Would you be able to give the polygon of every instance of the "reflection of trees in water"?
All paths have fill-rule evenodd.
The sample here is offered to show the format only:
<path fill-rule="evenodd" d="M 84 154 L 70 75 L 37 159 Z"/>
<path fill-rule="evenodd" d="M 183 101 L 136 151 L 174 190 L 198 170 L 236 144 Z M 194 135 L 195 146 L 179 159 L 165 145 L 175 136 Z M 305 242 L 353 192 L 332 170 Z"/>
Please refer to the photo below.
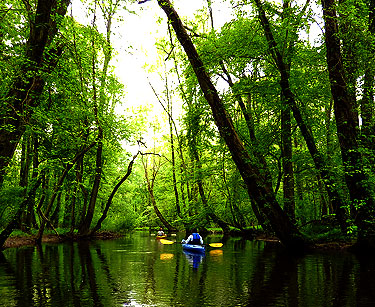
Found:
<path fill-rule="evenodd" d="M 248 294 L 247 302 L 249 306 L 271 306 L 276 305 L 275 300 L 279 298 L 284 292 L 287 285 L 296 284 L 297 276 L 297 259 L 295 258 L 284 250 L 276 251 L 275 248 L 267 248 L 267 243 L 262 251 L 258 256 L 254 265 L 255 269 L 251 278 L 250 284 L 247 290 Z M 298 302 L 295 301 L 296 295 L 294 286 L 288 288 L 288 296 L 284 296 L 287 301 L 285 306 L 298 306 Z"/>
<path fill-rule="evenodd" d="M 243 291 L 242 280 L 243 261 L 240 253 L 234 253 L 233 256 L 232 260 L 230 264 L 230 280 L 232 280 L 234 286 L 232 292 L 233 290 L 234 297 L 240 297 L 244 295 Z M 233 243 L 233 248 L 235 251 L 240 250 L 245 250 L 246 244 L 246 240 L 244 239 L 240 239 L 242 240 L 235 240 Z"/>
<path fill-rule="evenodd" d="M 4 300 L 9 299 L 8 305 L 27 306 L 43 306 L 54 301 L 61 303 L 54 306 L 65 306 L 61 302 L 64 300 L 67 289 L 62 287 L 60 283 L 55 281 L 61 279 L 60 264 L 60 260 L 58 256 L 57 248 L 51 249 L 47 247 L 43 248 L 31 247 L 33 248 L 23 248 L 11 251 L 10 256 L 8 261 L 3 255 L 2 264 L 6 263 L 6 268 L 7 276 L 13 276 L 14 283 L 8 285 L 8 288 L 14 287 L 17 294 L 8 298 L 3 298 Z"/>
<path fill-rule="evenodd" d="M 103 302 L 114 301 L 113 293 L 116 293 L 116 298 L 122 302 L 130 302 L 129 296 L 124 292 L 119 291 L 115 280 L 112 276 L 108 262 L 105 256 L 99 248 L 93 249 L 88 242 L 81 242 L 78 244 L 69 244 L 37 247 L 15 250 L 11 252 L 13 262 L 11 262 L 5 258 L 4 254 L 0 253 L 0 264 L 4 269 L 7 276 L 14 276 L 14 283 L 7 286 L 16 290 L 19 295 L 9 298 L 9 305 L 26 306 L 44 306 L 48 305 L 59 306 L 108 306 Z M 93 251 L 96 251 L 100 264 L 96 263 L 94 258 Z M 108 292 L 105 286 L 110 287 Z M 104 276 L 105 282 L 102 281 Z"/>
<path fill-rule="evenodd" d="M 69 254 L 69 262 L 67 270 L 68 276 L 70 276 L 69 281 L 71 292 L 73 306 L 80 306 L 80 292 L 76 290 L 75 279 L 76 281 L 75 274 L 75 250 L 72 243 L 66 246 L 65 249 L 68 249 L 65 254 Z"/>
<path fill-rule="evenodd" d="M 329 292 L 329 288 L 332 288 L 332 306 L 354 306 L 356 302 L 352 302 L 352 304 L 348 304 L 350 299 L 355 297 L 353 294 L 353 279 L 352 281 L 353 273 L 354 263 L 351 255 L 347 255 L 343 254 L 341 258 L 335 260 L 340 264 L 337 266 L 332 266 L 332 259 L 327 258 L 327 257 L 323 259 L 324 275 L 325 285 L 331 286 L 326 288 Z"/>
<path fill-rule="evenodd" d="M 345 253 L 336 256 L 328 255 L 306 255 L 302 257 L 291 254 L 282 248 L 278 251 L 273 247 L 268 249 L 266 245 L 262 253 L 260 253 L 254 265 L 256 269 L 252 275 L 249 284 L 246 304 L 249 306 L 273 306 L 281 304 L 287 306 L 355 306 L 358 300 L 355 300 L 355 273 L 357 270 L 353 255 Z"/>
<path fill-rule="evenodd" d="M 208 267 L 205 256 L 204 258 L 203 256 L 200 272 L 201 270 L 201 273 L 199 281 L 199 288 L 198 297 L 200 298 L 204 297 L 204 293 L 206 292 L 206 288 L 207 282 L 206 284 L 207 277 Z"/>
<path fill-rule="evenodd" d="M 6 275 L 8 278 L 5 279 L 9 282 L 9 284 L 5 292 L 2 288 L 1 291 L 2 295 L 0 298 L 0 306 L 4 299 L 4 295 L 8 296 L 7 300 L 10 306 L 15 306 L 18 299 L 18 295 L 14 295 L 18 292 L 19 294 L 21 289 L 20 290 L 18 283 L 17 284 L 16 272 L 13 268 L 11 264 L 6 258 L 2 251 L 0 251 L 0 275 L 3 279 Z M 9 278 L 11 276 L 14 278 Z"/>
<path fill-rule="evenodd" d="M 181 252 L 179 257 L 183 257 L 184 262 L 181 269 L 181 273 L 177 281 L 181 288 L 182 284 L 182 295 L 175 300 L 180 304 L 182 303 L 186 306 L 200 306 L 201 302 L 209 288 L 209 284 L 207 283 L 207 279 L 208 265 L 206 261 L 206 256 L 197 254 Z"/>
<path fill-rule="evenodd" d="M 167 298 L 169 306 L 183 305 L 192 306 L 215 304 L 225 306 L 237 305 L 246 306 L 371 306 L 375 301 L 375 263 L 372 257 L 357 257 L 348 253 L 318 253 L 297 257 L 273 245 L 239 240 L 234 243 L 228 242 L 221 262 L 212 261 L 209 252 L 195 272 L 180 250 L 174 254 L 174 260 L 158 261 L 160 253 L 156 252 L 129 259 L 120 254 L 108 253 L 98 244 L 79 243 L 58 245 L 45 245 L 40 248 L 26 248 L 10 250 L 0 254 L 0 274 L 5 275 L 2 282 L 0 305 L 5 302 L 15 306 L 108 306 L 126 303 L 131 304 L 135 293 L 139 303 L 156 305 Z M 132 268 L 142 269 L 133 273 Z M 157 296 L 162 292 L 163 298 Z M 131 262 L 138 259 L 137 263 Z"/>
<path fill-rule="evenodd" d="M 155 253 L 151 253 L 153 254 L 148 254 L 146 257 L 146 274 L 145 281 L 144 296 L 142 300 L 142 304 L 151 304 L 156 292 L 156 288 L 155 273 L 154 268 L 157 254 Z"/>
<path fill-rule="evenodd" d="M 91 297 L 94 304 L 94 306 L 104 306 L 101 300 L 102 300 L 101 296 L 98 292 L 98 287 L 97 283 L 95 270 L 91 253 L 89 242 L 81 242 L 78 246 L 78 251 L 80 260 L 82 279 L 81 290 L 83 286 L 84 287 L 88 286 L 90 291 L 89 292 L 89 297 Z"/>
<path fill-rule="evenodd" d="M 357 278 L 354 278 L 353 282 L 356 290 L 355 295 L 356 295 L 355 300 L 358 306 L 375 306 L 375 269 L 374 254 L 370 252 L 367 254 L 358 255 L 357 259 L 360 264 L 360 266 L 357 264 L 355 269 L 358 274 Z"/>
<path fill-rule="evenodd" d="M 172 290 L 173 293 L 177 293 L 179 280 L 180 273 L 179 275 L 180 269 L 180 260 L 182 255 L 181 253 L 177 253 L 176 256 L 176 263 L 174 271 L 173 285 Z M 170 304 L 171 306 L 175 306 L 178 301 L 178 299 L 176 295 L 170 297 Z"/>
<path fill-rule="evenodd" d="M 95 250 L 99 260 L 100 260 L 101 267 L 102 271 L 105 275 L 107 283 L 109 286 L 113 294 L 114 293 L 118 294 L 120 293 L 124 293 L 121 289 L 119 285 L 113 277 L 110 270 L 110 266 L 106 256 L 105 255 L 97 244 L 94 244 Z"/>
<path fill-rule="evenodd" d="M 34 250 L 31 248 L 26 248 L 22 254 L 17 253 L 16 258 L 15 279 L 16 288 L 19 292 L 18 299 L 20 304 L 25 304 L 27 307 L 27 304 L 32 304 L 36 296 L 39 301 L 40 299 L 40 291 L 33 294 L 31 290 L 33 286 L 32 280 L 33 274 L 33 270 L 32 266 L 34 255 Z M 39 297 L 37 296 L 39 293 Z M 32 296 L 35 295 L 35 297 Z"/>

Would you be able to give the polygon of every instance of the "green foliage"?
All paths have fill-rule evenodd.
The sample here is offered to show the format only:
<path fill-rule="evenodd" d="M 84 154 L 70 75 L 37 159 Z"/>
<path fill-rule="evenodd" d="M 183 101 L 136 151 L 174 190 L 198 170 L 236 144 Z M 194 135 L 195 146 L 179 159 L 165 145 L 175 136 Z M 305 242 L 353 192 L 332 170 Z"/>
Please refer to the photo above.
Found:
<path fill-rule="evenodd" d="M 12 187 L 7 187 L 0 190 L 0 223 L 5 226 L 12 218 L 17 211 L 21 202 L 23 199 L 25 188 L 20 187 L 16 186 L 10 186 Z"/>
<path fill-rule="evenodd" d="M 182 114 L 172 114 L 172 130 L 174 145 L 172 153 L 167 114 L 162 114 L 152 122 L 147 122 L 148 109 L 134 107 L 126 98 L 126 86 L 117 79 L 110 61 L 113 52 L 108 34 L 96 24 L 84 26 L 67 15 L 59 30 L 59 38 L 51 44 L 54 48 L 62 43 L 65 47 L 55 70 L 46 76 L 44 90 L 33 110 L 33 115 L 27 124 L 29 155 L 37 160 L 34 165 L 30 157 L 27 179 L 31 178 L 33 171 L 47 170 L 45 179 L 35 195 L 34 208 L 45 195 L 44 210 L 65 167 L 85 146 L 96 143 L 68 174 L 59 190 L 61 194 L 60 203 L 54 202 L 51 212 L 57 212 L 59 222 L 65 227 L 77 228 L 86 211 L 95 176 L 98 130 L 103 129 L 103 156 L 102 175 L 93 222 L 98 221 L 113 188 L 125 173 L 132 155 L 126 150 L 139 139 L 152 138 L 145 135 L 151 126 L 161 134 L 153 148 L 140 146 L 140 150 L 154 155 L 148 169 L 154 171 L 153 191 L 158 208 L 167 221 L 177 228 L 205 228 L 216 227 L 210 214 L 237 230 L 258 224 L 251 205 L 251 197 L 219 133 L 190 63 L 173 35 L 161 40 L 156 46 L 160 50 L 165 77 L 162 81 L 166 84 L 161 101 L 176 104 L 182 100 Z M 257 167 L 261 168 L 259 156 L 263 158 L 278 202 L 284 204 L 283 186 L 281 113 L 288 109 L 281 94 L 280 74 L 254 8 L 249 5 L 241 6 L 234 10 L 235 16 L 220 28 L 211 29 L 206 9 L 199 10 L 194 20 L 186 21 L 191 35 L 206 69 L 219 90 L 221 98 L 237 132 Z M 307 37 L 312 27 L 313 13 L 292 2 L 288 8 L 273 2 L 263 2 L 264 8 L 270 19 L 272 33 L 288 67 L 290 88 L 295 96 L 297 106 L 309 128 L 343 199 L 348 201 L 348 191 L 335 124 L 325 46 L 319 34 L 314 42 Z M 332 212 L 331 204 L 296 120 L 292 117 L 290 122 L 293 153 L 292 160 L 297 224 L 302 225 Z M 137 157 L 131 175 L 116 193 L 102 227 L 108 230 L 120 231 L 143 227 L 157 227 L 162 223 L 155 213 L 146 186 L 143 167 Z M 338 6 L 340 29 L 352 29 L 340 32 L 340 39 L 347 42 L 351 52 L 346 52 L 344 59 L 349 79 L 361 83 L 366 69 L 373 66 L 373 54 L 374 38 L 368 30 L 369 7 L 365 1 L 346 1 Z M 22 59 L 23 43 L 29 31 L 24 2 L 13 0 L 8 5 L 0 4 L 0 97 L 4 97 Z M 19 146 L 14 156 L 5 184 L 0 193 L 0 210 L 2 222 L 8 221 L 21 201 L 23 190 L 19 186 L 22 150 Z M 302 228 L 306 234 L 318 240 L 340 238 L 336 225 L 311 225 Z M 373 180 L 365 183 L 370 190 L 374 185 L 372 148 L 361 148 L 367 174 Z M 100 14 L 115 13 L 114 1 L 102 1 L 99 7 L 104 10 Z M 351 219 L 348 231 L 354 235 L 357 231 Z M 115 114 L 119 105 L 127 109 L 122 115 Z M 367 205 L 356 201 L 353 208 L 360 209 Z M 91 14 L 94 10 L 94 3 L 87 3 Z M 250 124 L 245 119 L 245 110 L 250 118 Z M 170 113 L 172 107 L 168 105 L 165 109 Z M 7 102 L 0 99 L 0 106 Z M 177 202 L 181 209 L 177 213 Z"/>

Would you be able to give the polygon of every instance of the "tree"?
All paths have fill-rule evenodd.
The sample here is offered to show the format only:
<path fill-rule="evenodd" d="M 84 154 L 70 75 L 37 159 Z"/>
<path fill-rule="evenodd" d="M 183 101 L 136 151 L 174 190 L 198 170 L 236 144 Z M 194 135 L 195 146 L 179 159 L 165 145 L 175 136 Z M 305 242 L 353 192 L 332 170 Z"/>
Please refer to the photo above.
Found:
<path fill-rule="evenodd" d="M 279 206 L 271 187 L 267 183 L 264 177 L 259 171 L 258 167 L 253 163 L 238 135 L 228 114 L 218 94 L 216 89 L 212 83 L 198 54 L 179 17 L 170 2 L 165 0 L 159 0 L 158 4 L 164 11 L 188 57 L 206 99 L 211 108 L 213 117 L 218 128 L 221 136 L 225 141 L 248 189 L 249 195 L 257 204 L 269 220 L 272 227 L 276 234 L 285 245 L 291 248 L 301 248 L 305 246 L 306 241 Z"/>
<path fill-rule="evenodd" d="M 147 155 L 142 154 L 142 164 L 143 164 L 145 180 L 146 180 L 147 189 L 151 203 L 157 216 L 162 224 L 167 228 L 168 232 L 172 232 L 175 231 L 174 227 L 170 224 L 158 208 L 154 192 L 156 178 L 162 164 L 160 156 L 157 160 L 155 152 L 152 155 L 152 165 L 149 170 Z M 150 173 L 151 170 L 151 175 Z"/>
<path fill-rule="evenodd" d="M 108 199 L 105 207 L 103 211 L 102 215 L 99 219 L 95 227 L 91 230 L 91 234 L 93 234 L 99 230 L 100 229 L 103 222 L 107 216 L 109 210 L 113 199 L 116 193 L 120 187 L 126 180 L 130 175 L 132 171 L 133 165 L 135 160 L 139 154 L 139 152 L 137 152 L 133 157 L 128 166 L 127 172 L 115 186 Z"/>
<path fill-rule="evenodd" d="M 345 179 L 348 189 L 350 197 L 350 205 L 352 216 L 356 215 L 355 222 L 359 229 L 358 246 L 362 248 L 375 248 L 375 223 L 373 219 L 375 207 L 374 197 L 368 188 L 368 177 L 365 172 L 359 142 L 359 118 L 356 107 L 355 97 L 350 89 L 350 82 L 345 76 L 352 77 L 352 73 L 345 70 L 342 53 L 338 29 L 338 18 L 336 14 L 335 4 L 335 0 L 322 0 L 323 14 L 325 25 L 325 40 L 327 56 L 327 65 L 329 73 L 331 90 L 334 103 L 334 109 L 338 138 L 340 146 L 342 159 L 345 170 Z"/>
<path fill-rule="evenodd" d="M 13 72 L 13 77 L 6 92 L 3 94 L 1 99 L 2 103 L 0 117 L 0 185 L 2 184 L 6 172 L 6 168 L 15 151 L 16 147 L 22 136 L 25 130 L 26 124 L 29 120 L 34 108 L 38 105 L 38 98 L 41 94 L 43 90 L 45 82 L 45 77 L 55 68 L 58 59 L 62 52 L 62 45 L 54 41 L 58 31 L 60 23 L 67 10 L 70 0 L 38 0 L 34 7 L 28 2 L 24 2 L 25 8 L 21 12 L 25 13 L 24 19 L 28 21 L 29 30 L 26 35 L 20 54 L 14 55 L 18 59 L 14 60 L 15 68 Z"/>

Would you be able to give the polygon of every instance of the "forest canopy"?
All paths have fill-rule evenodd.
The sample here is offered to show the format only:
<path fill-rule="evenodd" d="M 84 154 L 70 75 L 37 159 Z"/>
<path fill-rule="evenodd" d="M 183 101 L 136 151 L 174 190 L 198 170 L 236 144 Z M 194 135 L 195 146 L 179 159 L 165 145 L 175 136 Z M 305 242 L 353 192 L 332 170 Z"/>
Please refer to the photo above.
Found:
<path fill-rule="evenodd" d="M 121 232 L 138 228 L 163 226 L 168 232 L 182 230 L 219 228 L 221 232 L 248 234 L 260 230 L 276 236 L 286 247 L 301 248 L 323 238 L 333 237 L 354 240 L 359 248 L 375 248 L 374 193 L 374 15 L 375 1 L 333 0 L 311 1 L 224 1 L 200 1 L 194 16 L 185 17 L 182 1 L 151 0 L 147 1 L 101 0 L 86 1 L 80 12 L 86 18 L 77 18 L 72 9 L 80 0 L 10 0 L 0 5 L 0 111 L 0 192 L 1 246 L 14 230 L 33 233 L 39 243 L 45 229 L 81 236 L 90 236 L 100 230 Z M 164 31 L 154 44 L 148 74 L 158 78 L 139 85 L 148 106 L 139 106 L 139 101 L 128 95 L 134 83 L 122 83 L 116 64 L 123 67 L 121 51 L 117 49 L 126 19 L 135 18 L 141 27 L 148 12 L 157 12 L 159 20 L 154 26 Z M 130 79 L 137 79 L 130 66 L 123 73 Z M 128 45 L 128 55 L 141 52 Z M 149 116 L 153 105 L 160 113 Z"/>

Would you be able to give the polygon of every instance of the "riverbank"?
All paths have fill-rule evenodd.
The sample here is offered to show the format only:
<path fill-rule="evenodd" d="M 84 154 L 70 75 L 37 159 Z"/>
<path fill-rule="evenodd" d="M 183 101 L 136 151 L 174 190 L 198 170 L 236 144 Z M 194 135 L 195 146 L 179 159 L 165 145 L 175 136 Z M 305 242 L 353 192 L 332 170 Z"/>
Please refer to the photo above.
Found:
<path fill-rule="evenodd" d="M 96 240 L 113 239 L 118 238 L 123 235 L 118 233 L 113 232 L 106 231 L 97 233 L 93 236 L 84 238 L 79 236 L 73 235 L 65 235 L 47 234 L 42 236 L 42 243 L 52 243 L 56 244 L 70 241 L 87 240 Z M 4 244 L 3 249 L 24 247 L 25 246 L 33 246 L 37 245 L 36 240 L 36 235 L 15 235 L 8 238 Z"/>
<path fill-rule="evenodd" d="M 42 237 L 42 243 L 50 243 L 55 244 L 72 241 L 87 240 L 107 240 L 119 238 L 123 236 L 123 234 L 108 231 L 104 231 L 98 233 L 93 236 L 89 237 L 83 237 L 75 235 L 65 235 L 47 234 Z M 8 238 L 3 247 L 3 249 L 24 247 L 25 246 L 33 246 L 37 245 L 34 235 L 15 235 Z M 334 240 L 336 241 L 331 241 L 315 243 L 312 247 L 312 249 L 317 250 L 348 250 L 353 246 L 354 242 L 350 241 L 346 241 Z M 276 244 L 281 244 L 277 237 L 270 236 L 266 234 L 259 233 L 251 239 L 255 240 L 268 242 Z"/>

